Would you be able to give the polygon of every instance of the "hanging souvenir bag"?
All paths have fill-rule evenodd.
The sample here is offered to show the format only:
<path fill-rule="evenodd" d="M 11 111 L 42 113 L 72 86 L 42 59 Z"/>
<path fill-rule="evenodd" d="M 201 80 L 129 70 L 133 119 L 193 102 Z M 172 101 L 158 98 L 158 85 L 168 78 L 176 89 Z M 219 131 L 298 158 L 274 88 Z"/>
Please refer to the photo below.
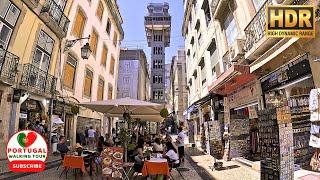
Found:
<path fill-rule="evenodd" d="M 319 150 L 316 150 L 316 151 L 312 157 L 310 163 L 310 167 L 311 165 L 312 170 L 317 171 L 319 171 L 320 169 L 320 154 Z"/>
<path fill-rule="evenodd" d="M 318 90 L 319 89 L 313 89 L 310 93 L 309 107 L 310 111 L 310 120 L 311 122 L 315 122 L 320 121 L 320 106 L 319 108 L 320 102 L 320 94 Z"/>

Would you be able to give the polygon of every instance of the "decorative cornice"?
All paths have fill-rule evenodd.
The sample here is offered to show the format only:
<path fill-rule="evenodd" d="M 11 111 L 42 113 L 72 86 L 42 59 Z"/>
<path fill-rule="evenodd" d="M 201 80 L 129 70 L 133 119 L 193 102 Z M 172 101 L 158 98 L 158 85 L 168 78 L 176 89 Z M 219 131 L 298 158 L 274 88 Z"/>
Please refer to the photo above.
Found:
<path fill-rule="evenodd" d="M 124 32 L 122 26 L 123 20 L 118 6 L 116 0 L 105 0 L 107 6 L 110 12 L 111 12 L 112 18 L 116 25 L 118 30 L 120 33 L 120 40 L 123 40 L 124 36 Z"/>

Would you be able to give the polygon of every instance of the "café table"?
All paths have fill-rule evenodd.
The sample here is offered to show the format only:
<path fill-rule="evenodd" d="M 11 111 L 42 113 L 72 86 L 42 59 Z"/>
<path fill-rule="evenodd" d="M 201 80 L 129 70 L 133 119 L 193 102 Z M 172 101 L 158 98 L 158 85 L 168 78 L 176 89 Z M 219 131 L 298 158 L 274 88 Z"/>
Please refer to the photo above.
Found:
<path fill-rule="evenodd" d="M 169 176 L 170 174 L 169 169 L 169 165 L 167 159 L 159 158 L 151 158 L 150 160 L 146 160 L 144 163 L 142 171 L 143 176 L 154 175 L 162 175 Z"/>
<path fill-rule="evenodd" d="M 70 155 L 66 155 L 64 156 L 63 165 L 64 169 L 60 175 L 60 178 L 64 171 L 65 173 L 66 171 L 66 175 L 67 177 L 67 173 L 69 169 L 80 169 L 84 174 L 85 170 L 84 158 L 80 156 Z"/>

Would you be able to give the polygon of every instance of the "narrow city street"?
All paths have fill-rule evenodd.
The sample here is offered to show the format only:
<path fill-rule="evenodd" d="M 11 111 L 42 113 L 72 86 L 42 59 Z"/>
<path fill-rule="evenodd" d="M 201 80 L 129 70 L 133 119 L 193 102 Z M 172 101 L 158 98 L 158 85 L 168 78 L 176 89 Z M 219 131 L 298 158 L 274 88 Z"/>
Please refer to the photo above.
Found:
<path fill-rule="evenodd" d="M 0 180 L 85 179 L 218 180 L 320 180 L 320 0 L 22 0 L 0 0 Z"/>

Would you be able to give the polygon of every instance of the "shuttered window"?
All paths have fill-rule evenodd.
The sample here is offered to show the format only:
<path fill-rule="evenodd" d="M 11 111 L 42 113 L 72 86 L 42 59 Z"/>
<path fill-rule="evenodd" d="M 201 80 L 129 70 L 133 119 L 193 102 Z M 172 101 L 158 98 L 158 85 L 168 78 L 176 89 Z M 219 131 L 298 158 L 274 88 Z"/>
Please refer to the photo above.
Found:
<path fill-rule="evenodd" d="M 104 9 L 103 5 L 100 0 L 97 8 L 96 15 L 100 20 L 101 22 L 102 20 Z"/>
<path fill-rule="evenodd" d="M 114 75 L 114 71 L 115 61 L 114 57 L 111 57 L 110 66 L 109 74 L 110 73 L 112 75 Z"/>
<path fill-rule="evenodd" d="M 72 57 L 73 56 L 68 55 L 68 58 L 65 64 L 64 71 L 63 83 L 65 87 L 67 87 L 71 89 L 74 89 L 74 80 L 76 71 L 77 61 L 77 60 Z"/>
<path fill-rule="evenodd" d="M 85 24 L 86 20 L 86 18 L 83 12 L 79 9 L 77 12 L 77 13 L 75 21 L 72 32 L 73 35 L 79 38 L 81 38 L 83 34 Z"/>
<path fill-rule="evenodd" d="M 85 74 L 85 78 L 84 91 L 84 95 L 88 97 L 91 97 L 91 92 L 92 82 L 93 76 L 93 72 L 88 69 L 86 69 Z"/>
<path fill-rule="evenodd" d="M 101 65 L 105 67 L 106 67 L 107 58 L 108 54 L 108 49 L 104 44 L 101 57 Z"/>
<path fill-rule="evenodd" d="M 103 100 L 104 90 L 104 80 L 100 78 L 99 79 L 98 85 L 97 100 L 101 101 L 99 100 Z"/>
<path fill-rule="evenodd" d="M 108 86 L 108 99 L 112 99 L 113 93 L 113 88 L 112 84 L 109 83 Z"/>
<path fill-rule="evenodd" d="M 118 40 L 118 36 L 116 32 L 114 32 L 113 41 L 114 46 L 116 47 L 117 45 Z"/>
<path fill-rule="evenodd" d="M 90 48 L 93 54 L 96 55 L 97 48 L 98 38 L 98 34 L 94 31 L 93 31 L 91 36 L 90 39 Z"/>

